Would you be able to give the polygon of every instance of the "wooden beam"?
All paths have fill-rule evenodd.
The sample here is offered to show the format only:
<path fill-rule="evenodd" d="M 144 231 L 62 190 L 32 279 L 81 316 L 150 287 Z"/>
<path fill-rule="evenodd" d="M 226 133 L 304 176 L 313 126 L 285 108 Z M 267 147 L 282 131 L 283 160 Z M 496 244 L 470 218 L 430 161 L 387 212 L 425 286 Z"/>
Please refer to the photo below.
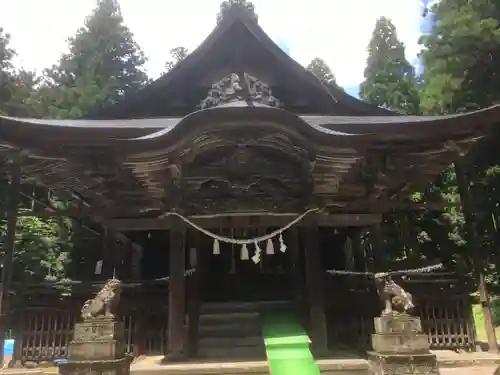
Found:
<path fill-rule="evenodd" d="M 449 207 L 458 207 L 461 203 L 451 202 L 414 202 L 390 200 L 381 200 L 377 202 L 359 201 L 340 201 L 333 196 L 325 196 L 319 198 L 322 204 L 328 212 L 335 213 L 373 212 L 380 213 L 390 210 L 412 211 L 427 210 L 439 211 Z M 127 218 L 137 218 L 147 213 L 138 209 L 105 209 L 99 208 L 87 207 L 85 208 L 72 208 L 61 210 L 50 208 L 43 210 L 32 211 L 28 210 L 19 212 L 20 217 L 30 216 L 43 217 L 71 217 L 76 218 L 80 217 L 99 218 L 116 218 L 120 217 Z M 266 212 L 262 212 L 257 215 L 266 216 L 288 216 L 297 215 L 300 213 L 277 214 Z M 253 214 L 239 213 L 232 213 L 228 213 L 218 214 L 218 216 L 250 216 Z M 148 212 L 160 212 L 160 209 L 153 209 Z M 198 215 L 198 217 L 208 217 L 214 215 Z M 35 199 L 27 194 L 24 195 L 31 199 Z"/>
<path fill-rule="evenodd" d="M 9 307 L 9 292 L 12 281 L 13 269 L 13 258 L 15 246 L 15 240 L 17 220 L 17 209 L 19 202 L 20 180 L 21 175 L 20 168 L 17 158 L 14 158 L 9 166 L 10 181 L 7 192 L 7 226 L 3 246 L 5 254 L 2 271 L 0 290 L 0 348 L 4 346 L 5 334 L 8 328 L 7 316 Z M 3 349 L 0 352 L 0 363 L 4 364 Z"/>
<path fill-rule="evenodd" d="M 50 206 L 46 203 L 26 193 L 20 192 L 20 194 L 28 198 L 45 207 L 45 210 L 27 211 L 19 211 L 17 214 L 18 217 L 27 217 L 31 216 L 48 218 L 53 217 L 64 217 L 79 218 L 88 217 L 100 225 L 103 226 L 104 217 L 109 216 L 109 211 L 107 211 L 107 216 L 105 211 L 101 209 L 97 210 L 87 207 L 83 207 L 83 201 L 79 199 L 80 206 L 79 208 L 75 208 L 60 210 Z M 110 235 L 114 236 L 119 241 L 125 244 L 129 243 L 136 251 L 142 251 L 142 247 L 131 240 L 121 232 L 117 232 L 115 228 L 111 228 Z M 92 232 L 101 235 L 96 231 L 87 227 L 84 227 Z M 136 214 L 137 214 L 137 211 L 132 211 Z"/>
<path fill-rule="evenodd" d="M 304 228 L 305 240 L 305 268 L 306 284 L 309 306 L 309 312 L 310 332 L 312 343 L 312 348 L 316 355 L 324 355 L 328 347 L 325 298 L 324 271 L 321 264 L 321 255 L 318 246 L 318 228 L 315 215 L 306 219 L 307 226 Z"/>
<path fill-rule="evenodd" d="M 190 218 L 194 223 L 206 229 L 213 229 L 223 227 L 243 228 L 255 226 L 274 227 L 281 227 L 287 224 L 299 215 L 291 214 L 286 216 L 282 216 L 240 217 L 241 216 L 231 217 L 201 218 Z M 165 218 L 143 218 L 121 219 L 111 219 L 106 221 L 106 225 L 117 230 L 129 231 L 163 230 L 172 228 L 173 217 L 167 217 Z M 377 214 L 338 214 L 328 215 L 317 215 L 317 222 L 319 226 L 326 227 L 360 227 L 375 224 L 381 222 L 381 215 Z M 298 226 L 302 226 L 305 224 L 299 221 Z"/>
<path fill-rule="evenodd" d="M 330 212 L 363 212 L 361 211 L 383 213 L 390 210 L 407 211 L 425 211 L 423 210 L 440 211 L 450 207 L 455 207 L 459 206 L 459 203 L 451 202 L 422 202 L 400 201 L 393 199 L 379 199 L 378 201 L 370 202 L 365 200 L 349 201 L 340 201 L 332 197 L 324 197 L 320 199 L 322 205 Z"/>
<path fill-rule="evenodd" d="M 168 362 L 180 361 L 185 359 L 185 290 L 185 252 L 186 230 L 185 224 L 179 218 L 175 218 L 173 227 L 170 231 L 170 246 L 169 250 L 170 256 L 170 267 L 169 302 L 168 329 L 168 352 L 165 361 Z"/>

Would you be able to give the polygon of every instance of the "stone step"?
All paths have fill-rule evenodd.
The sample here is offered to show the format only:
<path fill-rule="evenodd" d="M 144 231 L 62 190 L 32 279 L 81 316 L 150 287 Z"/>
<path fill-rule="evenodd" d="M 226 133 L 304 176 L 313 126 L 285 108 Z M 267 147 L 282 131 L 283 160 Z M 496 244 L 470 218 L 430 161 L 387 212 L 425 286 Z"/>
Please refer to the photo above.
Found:
<path fill-rule="evenodd" d="M 238 322 L 234 323 L 221 324 L 209 325 L 200 325 L 198 329 L 198 334 L 200 338 L 205 337 L 231 337 L 254 336 L 260 336 L 262 331 L 260 322 L 256 322 L 251 324 L 241 324 Z"/>
<path fill-rule="evenodd" d="M 209 347 L 222 347 L 226 348 L 235 347 L 249 347 L 264 346 L 263 338 L 260 336 L 244 336 L 242 337 L 210 337 L 200 338 L 198 341 L 198 348 Z"/>
<path fill-rule="evenodd" d="M 233 312 L 229 313 L 223 313 L 205 314 L 201 314 L 199 318 L 199 326 L 212 325 L 222 325 L 230 323 L 243 325 L 248 324 L 260 324 L 260 314 L 257 312 Z"/>
<path fill-rule="evenodd" d="M 266 355 L 264 346 L 243 347 L 239 346 L 223 347 L 215 347 L 207 346 L 205 347 L 198 347 L 197 352 L 197 357 L 203 359 L 211 359 L 209 360 L 222 359 L 226 360 L 229 359 L 265 359 Z"/>
<path fill-rule="evenodd" d="M 258 312 L 260 309 L 260 303 L 256 302 L 225 302 L 223 303 L 203 303 L 200 308 L 200 314 L 226 313 L 247 312 Z"/>

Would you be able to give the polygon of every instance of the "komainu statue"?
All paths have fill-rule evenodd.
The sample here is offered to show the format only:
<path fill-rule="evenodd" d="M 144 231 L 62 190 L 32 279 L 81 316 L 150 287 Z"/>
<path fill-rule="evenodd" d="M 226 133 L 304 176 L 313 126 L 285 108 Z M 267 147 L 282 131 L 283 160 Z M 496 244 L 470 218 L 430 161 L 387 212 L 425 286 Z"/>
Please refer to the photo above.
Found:
<path fill-rule="evenodd" d="M 411 293 L 405 291 L 402 287 L 392 280 L 392 278 L 386 273 L 374 274 L 374 277 L 377 287 L 378 292 L 385 305 L 381 315 L 384 316 L 408 314 L 408 311 L 414 307 Z"/>
<path fill-rule="evenodd" d="M 114 319 L 120 296 L 122 284 L 120 280 L 114 278 L 107 281 L 104 286 L 93 299 L 87 300 L 84 304 L 81 310 L 81 316 L 83 320 L 102 319 Z"/>

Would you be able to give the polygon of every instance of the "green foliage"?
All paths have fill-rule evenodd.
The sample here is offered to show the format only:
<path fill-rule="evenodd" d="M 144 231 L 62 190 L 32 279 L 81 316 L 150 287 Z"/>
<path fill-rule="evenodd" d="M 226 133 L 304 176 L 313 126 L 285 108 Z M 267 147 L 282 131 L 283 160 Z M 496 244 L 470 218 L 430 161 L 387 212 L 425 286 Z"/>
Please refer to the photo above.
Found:
<path fill-rule="evenodd" d="M 165 69 L 166 69 L 165 73 L 167 73 L 173 69 L 180 62 L 186 58 L 189 53 L 188 49 L 184 47 L 180 46 L 170 50 L 170 52 L 171 60 L 167 61 L 165 64 Z"/>
<path fill-rule="evenodd" d="M 424 70 L 421 97 L 422 111 L 427 114 L 444 114 L 468 111 L 486 107 L 498 102 L 500 98 L 500 70 L 498 63 L 500 56 L 500 3 L 487 0 L 441 0 L 428 11 L 433 25 L 429 34 L 422 37 L 420 41 L 424 48 L 421 54 Z M 500 244 L 500 234 L 497 223 L 500 217 L 500 213 L 498 205 L 500 188 L 500 159 L 496 151 L 500 145 L 500 134 L 497 130 L 491 138 L 481 144 L 463 162 L 467 167 L 469 184 L 468 188 L 473 198 L 472 230 L 479 241 L 473 246 L 464 229 L 465 220 L 459 208 L 449 208 L 441 214 L 441 232 L 447 233 L 457 250 L 453 256 L 461 261 L 470 269 L 481 269 L 486 272 L 488 285 L 498 292 L 500 261 L 496 250 Z M 433 188 L 447 200 L 453 202 L 460 202 L 454 173 L 449 170 L 443 172 Z"/>
<path fill-rule="evenodd" d="M 145 61 L 144 55 L 133 39 L 133 35 L 124 23 L 116 0 L 100 0 L 91 15 L 86 19 L 84 27 L 68 40 L 69 53 L 63 55 L 57 65 L 44 71 L 44 77 L 38 77 L 31 72 L 15 70 L 11 62 L 16 53 L 9 46 L 10 37 L 0 29 L 0 113 L 15 116 L 40 117 L 44 116 L 64 118 L 81 116 L 88 112 L 114 103 L 130 93 L 136 91 L 145 85 L 148 80 L 143 68 Z M 80 246 L 78 236 L 74 236 L 72 221 L 68 219 L 51 219 L 27 216 L 20 216 L 17 225 L 15 245 L 13 281 L 24 284 L 48 279 L 53 280 L 68 279 L 74 249 Z M 22 189 L 38 201 L 42 201 L 52 207 L 62 205 L 61 201 L 48 194 L 46 189 L 24 183 Z M 0 181 L 0 206 L 4 206 L 8 182 L 3 177 Z M 33 210 L 34 200 L 22 198 L 19 211 Z M 3 216 L 0 220 L 0 241 L 6 231 L 6 221 Z"/>
<path fill-rule="evenodd" d="M 334 75 L 330 68 L 323 59 L 316 57 L 309 64 L 306 69 L 308 70 L 324 83 L 327 85 L 336 85 L 336 80 Z"/>
<path fill-rule="evenodd" d="M 498 63 L 500 56 L 500 31 L 498 24 L 500 17 L 500 4 L 494 1 L 484 0 L 442 0 L 430 9 L 433 25 L 431 32 L 420 39 L 425 49 L 422 52 L 422 60 L 425 67 L 424 80 L 424 87 L 422 95 L 422 107 L 425 113 L 438 114 L 460 112 L 482 108 L 496 102 L 500 99 L 500 67 Z"/>
<path fill-rule="evenodd" d="M 16 281 L 25 282 L 29 282 L 40 281 L 48 278 L 54 280 L 58 280 L 66 276 L 66 269 L 70 262 L 70 257 L 72 245 L 69 239 L 68 232 L 71 226 L 71 222 L 67 219 L 62 223 L 58 221 L 50 219 L 48 220 L 35 217 L 19 217 L 17 226 L 16 249 L 14 260 L 14 273 Z"/>
<path fill-rule="evenodd" d="M 405 114 L 419 114 L 419 94 L 415 78 L 414 68 L 407 60 L 405 56 L 405 45 L 398 39 L 395 26 L 389 19 L 382 17 L 376 23 L 368 49 L 368 54 L 367 64 L 364 74 L 365 79 L 360 86 L 360 97 L 369 103 Z"/>
<path fill-rule="evenodd" d="M 143 70 L 143 66 L 146 60 L 142 51 L 133 39 L 133 35 L 124 23 L 117 0 L 100 0 L 93 12 L 86 20 L 85 26 L 78 30 L 74 37 L 68 38 L 70 52 L 62 56 L 58 64 L 45 71 L 46 81 L 43 88 L 39 92 L 40 96 L 38 100 L 44 102 L 49 116 L 65 118 L 70 117 L 78 117 L 93 110 L 111 105 L 130 93 L 138 90 L 148 82 L 147 75 Z"/>
<path fill-rule="evenodd" d="M 33 209 L 33 201 L 22 195 L 19 204 L 19 216 L 17 221 L 14 258 L 13 277 L 14 282 L 23 284 L 37 282 L 47 279 L 58 280 L 67 276 L 67 269 L 70 264 L 73 245 L 72 236 L 72 221 L 67 218 L 50 219 L 22 215 L 24 213 Z M 39 201 L 43 201 L 52 206 L 62 204 L 54 197 L 49 197 L 45 189 L 36 186 L 22 185 L 22 191 L 28 195 L 38 196 Z M 0 182 L 0 206 L 5 206 L 8 188 L 8 180 L 3 178 Z M 0 223 L 0 244 L 6 234 L 7 222 L 6 218 L 1 218 Z"/>
<path fill-rule="evenodd" d="M 255 7 L 252 2 L 245 0 L 226 0 L 221 3 L 219 12 L 217 15 L 217 23 L 219 24 L 230 11 L 234 8 L 240 8 L 244 10 L 248 15 L 250 17 L 256 22 L 258 21 L 258 17 L 255 11 Z"/>
<path fill-rule="evenodd" d="M 16 106 L 17 102 L 16 93 L 16 89 L 19 84 L 12 62 L 12 60 L 16 54 L 14 50 L 9 46 L 10 42 L 10 35 L 7 33 L 0 27 L 0 114 L 10 113 L 11 106 Z"/>

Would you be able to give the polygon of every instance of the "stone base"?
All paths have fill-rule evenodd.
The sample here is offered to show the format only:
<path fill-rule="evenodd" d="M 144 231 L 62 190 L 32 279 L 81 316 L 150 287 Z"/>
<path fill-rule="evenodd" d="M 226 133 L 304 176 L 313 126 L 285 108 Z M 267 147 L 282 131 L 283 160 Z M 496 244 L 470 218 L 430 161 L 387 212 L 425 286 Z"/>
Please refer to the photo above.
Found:
<path fill-rule="evenodd" d="M 372 352 L 368 352 L 368 362 L 373 375 L 439 375 L 437 360 L 436 356 L 430 353 L 422 354 L 383 354 Z"/>
<path fill-rule="evenodd" d="M 125 347 L 123 343 L 124 330 L 123 323 L 108 319 L 96 319 L 77 323 L 75 325 L 73 339 L 68 348 L 68 359 L 71 361 L 85 361 L 108 360 L 117 360 L 125 357 Z"/>
<path fill-rule="evenodd" d="M 109 341 L 87 341 L 71 342 L 68 349 L 68 358 L 74 361 L 95 360 L 113 360 L 125 357 L 125 347 L 122 343 L 115 340 L 111 340 Z"/>
<path fill-rule="evenodd" d="M 75 324 L 73 336 L 73 341 L 109 341 L 111 340 L 124 341 L 124 326 L 122 322 L 118 322 L 110 319 L 95 319 L 77 323 Z"/>
<path fill-rule="evenodd" d="M 372 345 L 373 351 L 380 353 L 392 353 L 396 354 L 401 353 L 401 354 L 414 353 L 429 353 L 429 346 L 428 336 L 424 334 L 411 333 L 407 334 L 401 334 L 395 333 L 393 334 L 372 334 Z"/>
<path fill-rule="evenodd" d="M 403 314 L 402 315 L 390 316 L 383 316 L 374 318 L 374 325 L 375 333 L 385 334 L 387 333 L 391 334 L 396 333 L 422 333 L 421 318 Z"/>
<path fill-rule="evenodd" d="M 59 375 L 80 375 L 84 374 L 101 375 L 130 375 L 130 366 L 132 361 L 132 357 L 126 357 L 124 358 L 115 360 L 99 361 L 69 361 L 66 363 L 59 364 Z"/>

